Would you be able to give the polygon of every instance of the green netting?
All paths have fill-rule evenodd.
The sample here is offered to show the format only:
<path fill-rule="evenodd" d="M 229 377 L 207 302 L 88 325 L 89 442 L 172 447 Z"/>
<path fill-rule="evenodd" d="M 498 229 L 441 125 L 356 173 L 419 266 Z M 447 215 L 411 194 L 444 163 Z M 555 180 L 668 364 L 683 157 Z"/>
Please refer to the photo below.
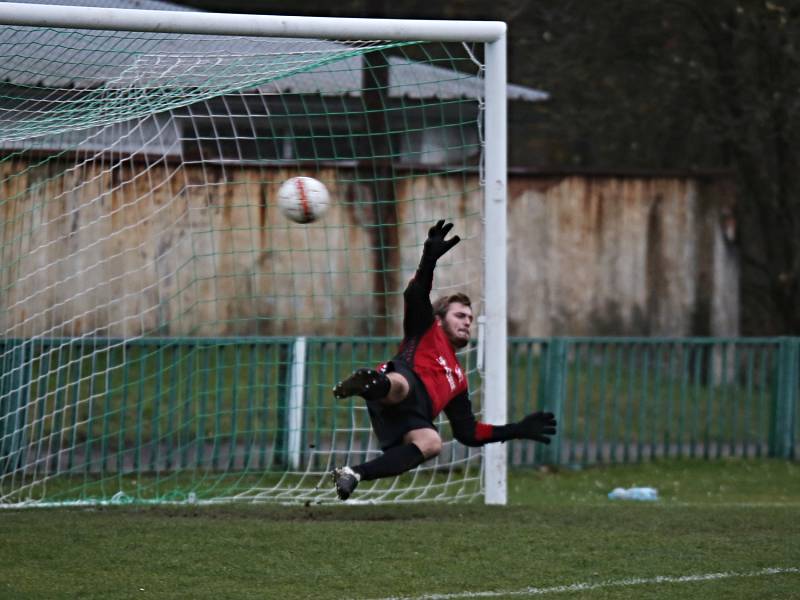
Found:
<path fill-rule="evenodd" d="M 5 27 L 0 32 L 0 499 L 2 505 L 102 502 L 232 501 L 323 502 L 335 499 L 326 473 L 334 466 L 378 455 L 364 406 L 357 402 L 335 403 L 329 389 L 351 368 L 389 359 L 402 326 L 402 290 L 414 272 L 428 227 L 439 218 L 451 219 L 463 240 L 437 268 L 435 293 L 466 291 L 482 311 L 482 72 L 471 48 L 439 44 L 232 38 Z M 469 500 L 481 494 L 481 453 L 454 444 L 444 423 L 446 446 L 441 456 L 410 475 L 358 488 L 363 501 Z M 333 202 L 322 219 L 304 226 L 288 220 L 277 208 L 277 189 L 296 174 L 314 177 L 326 184 Z M 473 347 L 462 358 L 470 373 L 476 407 L 481 402 Z"/>
<path fill-rule="evenodd" d="M 328 64 L 359 58 L 366 52 L 391 48 L 399 43 L 364 42 L 344 43 L 310 40 L 260 38 L 256 39 L 118 32 L 92 32 L 24 27 L 4 27 L 0 32 L 0 58 L 4 64 L 4 79 L 13 85 L 5 85 L 0 100 L 7 111 L 0 130 L 0 136 L 4 141 L 26 140 L 32 137 L 112 124 L 177 108 L 226 94 L 257 88 L 277 79 L 317 70 Z"/>

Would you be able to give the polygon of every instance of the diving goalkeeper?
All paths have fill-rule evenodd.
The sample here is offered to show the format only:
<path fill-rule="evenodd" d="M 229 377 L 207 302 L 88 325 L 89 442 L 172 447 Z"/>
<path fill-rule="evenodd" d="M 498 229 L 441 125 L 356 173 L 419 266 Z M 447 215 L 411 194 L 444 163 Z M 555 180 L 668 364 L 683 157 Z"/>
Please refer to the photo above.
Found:
<path fill-rule="evenodd" d="M 395 357 L 376 369 L 359 369 L 333 388 L 336 399 L 358 396 L 365 398 L 373 429 L 384 452 L 381 456 L 359 465 L 336 468 L 332 474 L 338 497 L 343 500 L 348 499 L 360 482 L 399 475 L 438 455 L 443 442 L 433 421 L 443 410 L 450 421 L 455 439 L 468 446 L 477 447 L 489 443 L 518 439 L 529 439 L 546 444 L 556 432 L 556 420 L 551 412 L 534 412 L 516 423 L 493 425 L 477 421 L 469 398 L 467 380 L 455 353 L 468 344 L 473 317 L 470 299 L 461 293 L 440 298 L 433 304 L 429 301 L 436 261 L 460 241 L 458 236 L 445 239 L 453 225 L 440 220 L 429 231 L 417 271 L 404 292 L 403 339 Z"/>

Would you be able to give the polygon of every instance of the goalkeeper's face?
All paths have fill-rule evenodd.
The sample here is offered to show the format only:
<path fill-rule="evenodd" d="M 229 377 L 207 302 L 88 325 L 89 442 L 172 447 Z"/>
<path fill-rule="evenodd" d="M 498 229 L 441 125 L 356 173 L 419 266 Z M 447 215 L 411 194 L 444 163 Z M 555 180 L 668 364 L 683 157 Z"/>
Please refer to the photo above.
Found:
<path fill-rule="evenodd" d="M 441 323 L 443 330 L 453 347 L 459 349 L 467 345 L 470 339 L 473 317 L 472 310 L 470 307 L 458 302 L 453 302 L 448 306 L 448 310 L 444 317 L 439 319 Z"/>

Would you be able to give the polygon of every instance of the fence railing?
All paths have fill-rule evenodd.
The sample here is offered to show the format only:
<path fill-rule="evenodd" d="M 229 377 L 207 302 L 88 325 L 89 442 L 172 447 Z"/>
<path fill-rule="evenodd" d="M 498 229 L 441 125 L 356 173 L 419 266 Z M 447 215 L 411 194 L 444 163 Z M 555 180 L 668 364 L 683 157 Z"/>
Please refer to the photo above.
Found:
<path fill-rule="evenodd" d="M 31 468 L 52 472 L 155 471 L 201 468 L 214 470 L 298 468 L 319 457 L 319 449 L 335 442 L 330 432 L 346 432 L 349 448 L 366 448 L 370 430 L 365 411 L 355 411 L 353 403 L 335 403 L 330 392 L 332 384 L 358 366 L 373 365 L 391 356 L 398 340 L 366 338 L 153 338 L 130 340 L 98 338 L 38 339 L 0 339 L 0 473 Z M 738 339 L 573 338 L 511 339 L 509 343 L 509 420 L 515 420 L 536 409 L 551 409 L 559 418 L 559 435 L 549 447 L 518 440 L 509 444 L 509 460 L 513 465 L 615 463 L 670 457 L 706 458 L 772 456 L 793 459 L 799 455 L 800 338 Z M 477 405 L 481 404 L 479 375 L 468 367 Z M 463 360 L 474 365 L 474 345 Z"/>
<path fill-rule="evenodd" d="M 538 406 L 556 412 L 560 423 L 557 442 L 548 447 L 514 441 L 510 458 L 514 464 L 530 464 L 537 461 L 565 464 L 629 462 L 659 457 L 700 457 L 705 458 L 771 456 L 796 459 L 799 449 L 798 394 L 800 390 L 800 342 L 799 338 L 675 339 L 635 338 L 556 338 L 544 340 L 512 339 L 509 351 L 510 416 L 516 418 Z"/>

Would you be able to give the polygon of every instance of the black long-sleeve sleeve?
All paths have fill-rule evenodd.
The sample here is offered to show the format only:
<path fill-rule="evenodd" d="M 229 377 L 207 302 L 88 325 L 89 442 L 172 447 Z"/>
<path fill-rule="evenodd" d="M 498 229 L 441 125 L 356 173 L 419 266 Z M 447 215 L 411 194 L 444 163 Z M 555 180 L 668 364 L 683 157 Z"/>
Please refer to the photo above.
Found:
<path fill-rule="evenodd" d="M 424 252 L 414 277 L 409 283 L 404 292 L 404 312 L 403 329 L 405 339 L 422 334 L 430 327 L 434 320 L 433 309 L 430 299 L 433 280 L 433 272 L 437 261 L 427 258 Z"/>
<path fill-rule="evenodd" d="M 478 447 L 490 443 L 504 441 L 515 438 L 516 434 L 513 425 L 492 425 L 478 421 L 474 414 L 468 392 L 464 392 L 452 400 L 443 410 L 450 421 L 454 437 L 461 443 L 467 446 Z"/>
<path fill-rule="evenodd" d="M 404 292 L 405 307 L 404 318 L 404 335 L 406 339 L 422 335 L 434 322 L 433 308 L 430 300 L 433 278 L 433 273 L 437 260 L 447 252 L 460 241 L 459 236 L 455 235 L 449 239 L 445 239 L 453 224 L 447 223 L 442 219 L 429 229 L 428 234 L 423 246 L 423 250 L 420 262 L 414 277 Z"/>
<path fill-rule="evenodd" d="M 476 447 L 483 445 L 483 442 L 479 440 L 477 436 L 478 422 L 475 416 L 468 395 L 467 391 L 452 400 L 444 409 L 444 411 L 450 422 L 454 437 L 461 443 L 467 446 Z"/>

